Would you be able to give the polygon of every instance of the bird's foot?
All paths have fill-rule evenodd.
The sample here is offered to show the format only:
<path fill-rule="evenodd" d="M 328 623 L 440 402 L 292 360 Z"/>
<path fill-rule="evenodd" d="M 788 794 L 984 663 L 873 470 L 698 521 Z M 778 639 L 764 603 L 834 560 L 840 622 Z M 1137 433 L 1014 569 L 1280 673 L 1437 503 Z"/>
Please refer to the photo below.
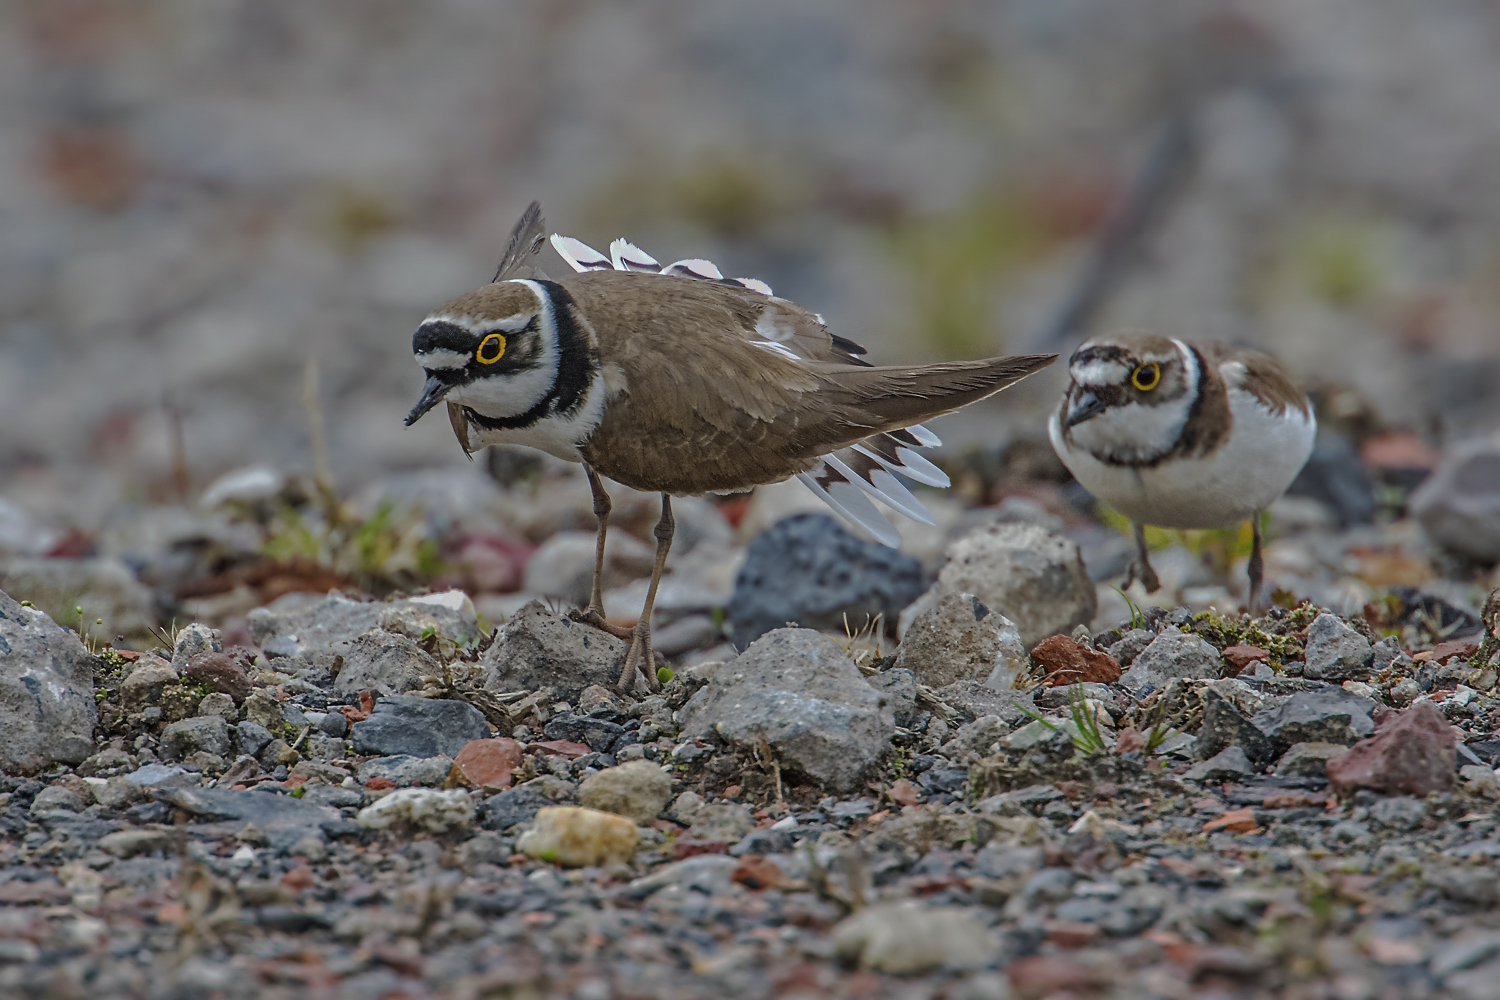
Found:
<path fill-rule="evenodd" d="M 650 628 L 648 623 L 643 620 L 632 629 L 632 642 L 624 662 L 616 689 L 623 695 L 629 695 L 635 683 L 637 668 L 645 675 L 648 689 L 654 693 L 661 690 L 661 684 L 657 676 L 655 658 L 650 641 Z"/>
<path fill-rule="evenodd" d="M 605 619 L 601 610 L 592 606 L 586 609 L 574 609 L 569 612 L 567 617 L 573 622 L 588 625 L 622 640 L 632 640 L 635 632 L 631 629 L 625 628 L 611 624 Z"/>
<path fill-rule="evenodd" d="M 1161 589 L 1160 579 L 1148 562 L 1133 560 L 1129 568 L 1123 589 L 1127 589 L 1137 581 L 1141 582 L 1146 593 L 1151 594 Z"/>

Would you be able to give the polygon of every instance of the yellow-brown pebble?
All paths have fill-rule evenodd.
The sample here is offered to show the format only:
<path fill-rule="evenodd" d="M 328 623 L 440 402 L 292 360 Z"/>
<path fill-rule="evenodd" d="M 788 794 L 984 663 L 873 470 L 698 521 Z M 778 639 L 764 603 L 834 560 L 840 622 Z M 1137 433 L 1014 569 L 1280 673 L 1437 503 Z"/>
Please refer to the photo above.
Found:
<path fill-rule="evenodd" d="M 521 836 L 517 844 L 517 850 L 533 857 L 570 867 L 600 866 L 628 862 L 635 850 L 638 833 L 635 823 L 623 817 L 582 807 L 560 806 L 542 808 L 537 813 L 531 829 Z"/>

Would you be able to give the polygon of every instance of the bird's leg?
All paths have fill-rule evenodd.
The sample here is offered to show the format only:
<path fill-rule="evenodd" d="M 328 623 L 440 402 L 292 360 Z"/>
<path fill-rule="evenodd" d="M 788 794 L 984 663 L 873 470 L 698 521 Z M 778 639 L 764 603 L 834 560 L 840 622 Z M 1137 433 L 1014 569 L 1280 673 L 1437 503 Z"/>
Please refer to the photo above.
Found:
<path fill-rule="evenodd" d="M 1249 589 L 1248 611 L 1252 617 L 1263 610 L 1261 603 L 1263 580 L 1263 567 L 1261 521 L 1261 512 L 1257 511 L 1252 516 L 1252 549 L 1248 565 Z"/>
<path fill-rule="evenodd" d="M 612 504 L 599 476 L 589 465 L 585 464 L 584 468 L 589 482 L 593 498 L 593 511 L 597 520 L 596 555 L 589 605 L 583 612 L 573 611 L 569 617 L 578 622 L 592 626 L 622 639 L 631 638 L 632 631 L 608 624 L 605 619 L 602 601 L 602 577 L 604 568 L 605 548 L 609 515 L 612 509 Z"/>
<path fill-rule="evenodd" d="M 655 691 L 659 687 L 650 640 L 650 624 L 658 588 L 675 530 L 675 521 L 672 513 L 670 495 L 662 493 L 662 515 L 654 530 L 658 545 L 650 582 L 642 614 L 633 631 L 632 643 L 621 672 L 617 687 L 623 693 L 627 693 L 633 683 L 637 664 L 644 661 L 643 666 L 650 688 Z"/>
<path fill-rule="evenodd" d="M 1134 537 L 1137 550 L 1136 558 L 1130 566 L 1126 582 L 1127 589 L 1133 581 L 1139 579 L 1148 594 L 1153 593 L 1160 589 L 1160 580 L 1149 562 L 1149 553 L 1142 524 L 1132 522 Z"/>

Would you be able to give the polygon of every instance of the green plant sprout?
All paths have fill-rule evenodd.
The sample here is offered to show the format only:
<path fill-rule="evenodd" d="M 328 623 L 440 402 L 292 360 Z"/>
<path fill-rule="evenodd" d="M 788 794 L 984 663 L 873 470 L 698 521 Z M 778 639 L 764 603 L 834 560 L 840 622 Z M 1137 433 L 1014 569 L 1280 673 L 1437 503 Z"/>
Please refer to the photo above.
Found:
<path fill-rule="evenodd" d="M 1070 695 L 1070 715 L 1074 730 L 1070 731 L 1062 725 L 1052 722 L 1026 706 L 1018 703 L 1017 707 L 1030 718 L 1052 731 L 1068 733 L 1076 749 L 1088 756 L 1108 749 L 1095 713 L 1088 707 L 1085 693 L 1081 683 L 1074 686 Z"/>

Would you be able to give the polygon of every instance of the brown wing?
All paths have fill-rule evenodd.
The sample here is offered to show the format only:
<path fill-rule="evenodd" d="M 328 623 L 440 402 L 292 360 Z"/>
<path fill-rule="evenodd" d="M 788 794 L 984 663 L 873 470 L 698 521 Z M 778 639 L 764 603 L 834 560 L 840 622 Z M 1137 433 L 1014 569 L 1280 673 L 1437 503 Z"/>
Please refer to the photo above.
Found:
<path fill-rule="evenodd" d="M 902 428 L 991 394 L 1051 361 L 1053 356 L 907 368 L 876 368 L 863 365 L 852 351 L 863 349 L 830 335 L 816 316 L 792 303 L 748 290 L 690 279 L 610 271 L 590 271 L 573 275 L 564 282 L 597 335 L 605 368 L 618 367 L 627 388 L 611 400 L 606 419 L 585 448 L 585 457 L 607 476 L 640 489 L 687 493 L 743 489 L 814 469 L 823 456 L 880 432 Z"/>
<path fill-rule="evenodd" d="M 1281 414 L 1295 408 L 1307 415 L 1310 407 L 1306 396 L 1279 362 L 1263 352 L 1218 341 L 1209 341 L 1197 345 L 1207 362 L 1220 372 L 1227 385 L 1251 393 L 1273 413 Z"/>

